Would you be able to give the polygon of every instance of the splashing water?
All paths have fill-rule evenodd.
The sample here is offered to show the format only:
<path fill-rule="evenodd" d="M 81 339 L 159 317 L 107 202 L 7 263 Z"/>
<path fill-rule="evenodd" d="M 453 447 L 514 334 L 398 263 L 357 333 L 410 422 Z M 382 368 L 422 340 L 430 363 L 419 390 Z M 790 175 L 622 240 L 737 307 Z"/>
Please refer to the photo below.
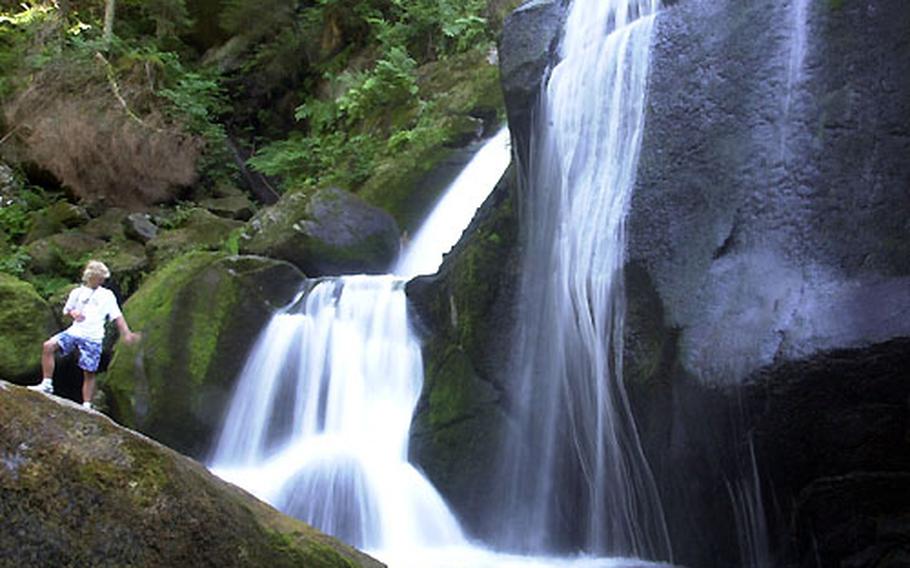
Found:
<path fill-rule="evenodd" d="M 509 378 L 517 419 L 504 441 L 499 479 L 503 499 L 495 515 L 503 529 L 497 540 L 501 546 L 524 551 L 583 550 L 598 554 L 626 554 L 656 558 L 670 558 L 669 538 L 653 479 L 643 454 L 622 382 L 625 302 L 622 270 L 625 246 L 624 222 L 634 182 L 642 133 L 651 34 L 658 0 L 576 0 L 571 8 L 561 49 L 562 60 L 554 69 L 540 101 L 536 136 L 522 189 L 525 200 L 521 214 L 525 248 L 522 268 L 521 303 Z"/>

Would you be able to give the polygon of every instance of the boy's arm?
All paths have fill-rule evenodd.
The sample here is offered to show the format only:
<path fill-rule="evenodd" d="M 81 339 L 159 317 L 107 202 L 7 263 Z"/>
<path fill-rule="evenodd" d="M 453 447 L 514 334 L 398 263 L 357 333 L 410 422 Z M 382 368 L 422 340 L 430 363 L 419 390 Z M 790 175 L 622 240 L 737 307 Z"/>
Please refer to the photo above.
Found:
<path fill-rule="evenodd" d="M 131 331 L 123 315 L 121 315 L 114 320 L 121 337 L 126 344 L 133 344 L 141 338 L 140 334 Z"/>
<path fill-rule="evenodd" d="M 76 299 L 79 288 L 77 287 L 71 291 L 69 295 L 66 303 L 63 308 L 63 315 L 68 316 L 76 320 L 82 314 L 76 310 Z"/>

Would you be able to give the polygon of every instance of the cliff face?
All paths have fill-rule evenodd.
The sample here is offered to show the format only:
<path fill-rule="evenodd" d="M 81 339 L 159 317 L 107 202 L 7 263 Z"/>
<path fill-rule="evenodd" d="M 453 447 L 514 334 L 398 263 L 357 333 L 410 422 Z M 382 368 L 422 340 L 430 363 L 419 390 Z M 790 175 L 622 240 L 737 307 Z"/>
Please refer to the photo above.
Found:
<path fill-rule="evenodd" d="M 657 19 L 638 179 L 628 218 L 626 379 L 644 445 L 663 498 L 677 562 L 697 566 L 721 566 L 768 561 L 775 565 L 835 565 L 853 561 L 885 566 L 906 554 L 906 530 L 895 528 L 908 503 L 889 497 L 908 474 L 907 339 L 910 335 L 910 252 L 907 238 L 910 177 L 910 56 L 910 9 L 898 0 L 879 3 L 690 0 L 671 4 Z M 528 2 L 506 22 L 500 53 L 505 97 L 519 161 L 526 157 L 534 106 L 563 19 L 561 2 Z M 476 231 L 432 284 L 441 293 L 457 280 L 480 233 Z M 488 361 L 507 361 L 508 346 L 497 340 L 468 353 L 463 369 L 480 368 Z M 465 290 L 479 304 L 492 301 L 491 314 L 515 305 L 514 295 Z M 449 313 L 420 311 L 433 329 L 465 327 Z M 428 386 L 453 379 L 437 370 L 436 347 L 428 349 Z M 471 510 L 479 490 L 451 494 L 456 508 Z M 501 392 L 493 408 L 508 417 L 508 394 Z M 471 474 L 481 481 L 492 473 L 487 466 Z M 441 486 L 465 486 L 450 474 Z M 486 373 L 494 377 L 504 364 Z"/>

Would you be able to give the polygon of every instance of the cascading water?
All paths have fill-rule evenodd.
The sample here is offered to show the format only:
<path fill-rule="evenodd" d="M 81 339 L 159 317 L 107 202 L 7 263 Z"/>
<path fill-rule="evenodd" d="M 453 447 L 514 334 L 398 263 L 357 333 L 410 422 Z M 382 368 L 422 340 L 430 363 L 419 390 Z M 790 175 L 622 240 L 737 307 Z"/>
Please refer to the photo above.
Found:
<path fill-rule="evenodd" d="M 210 466 L 215 472 L 287 512 L 360 548 L 385 551 L 465 546 L 465 541 L 458 523 L 434 488 L 407 460 L 408 436 L 412 414 L 422 387 L 423 373 L 420 344 L 410 329 L 404 285 L 407 278 L 437 270 L 443 255 L 455 242 L 477 208 L 502 175 L 510 160 L 507 131 L 503 129 L 478 153 L 440 203 L 448 213 L 445 220 L 419 233 L 397 269 L 398 276 L 355 276 L 323 279 L 311 284 L 290 307 L 274 317 L 262 333 L 242 373 Z M 459 196 L 453 205 L 450 195 Z"/>
<path fill-rule="evenodd" d="M 641 446 L 622 383 L 625 300 L 623 291 L 624 223 L 635 177 L 642 132 L 650 42 L 658 0 L 575 0 L 570 9 L 559 63 L 553 70 L 540 101 L 535 136 L 522 188 L 522 223 L 525 246 L 522 267 L 521 304 L 510 370 L 510 391 L 517 418 L 504 443 L 499 479 L 503 500 L 492 515 L 502 529 L 499 546 L 527 551 L 575 550 L 668 559 L 671 554 L 662 508 Z"/>
<path fill-rule="evenodd" d="M 407 461 L 408 433 L 413 410 L 419 396 L 423 378 L 420 347 L 408 324 L 404 283 L 408 277 L 437 270 L 444 254 L 461 235 L 457 228 L 467 226 L 477 206 L 492 189 L 509 163 L 508 135 L 504 130 L 487 143 L 452 186 L 396 268 L 397 275 L 328 278 L 310 282 L 291 305 L 273 318 L 259 338 L 243 370 L 210 467 L 222 477 L 241 486 L 280 509 L 373 554 L 393 567 L 553 568 L 642 568 L 652 565 L 632 559 L 527 557 L 494 552 L 466 541 L 458 523 L 430 482 Z M 432 221 L 440 209 L 447 213 L 438 225 Z"/>
<path fill-rule="evenodd" d="M 274 317 L 261 337 L 242 374 L 214 457 L 213 469 L 223 477 L 242 486 L 277 507 L 359 547 L 369 549 L 456 545 L 464 542 L 458 524 L 430 483 L 406 459 L 411 416 L 422 386 L 421 348 L 408 326 L 404 280 L 390 276 L 352 276 L 318 281 L 295 306 Z"/>

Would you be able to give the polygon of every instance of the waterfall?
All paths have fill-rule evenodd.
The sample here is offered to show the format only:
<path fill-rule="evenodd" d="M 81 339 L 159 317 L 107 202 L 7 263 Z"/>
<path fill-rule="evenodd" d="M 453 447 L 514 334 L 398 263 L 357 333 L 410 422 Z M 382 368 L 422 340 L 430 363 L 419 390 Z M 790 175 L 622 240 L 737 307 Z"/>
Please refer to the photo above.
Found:
<path fill-rule="evenodd" d="M 598 554 L 628 554 L 665 559 L 671 556 L 664 516 L 650 469 L 643 454 L 623 385 L 623 341 L 625 306 L 623 271 L 626 214 L 634 182 L 642 133 L 651 36 L 658 0 L 576 0 L 571 6 L 557 64 L 540 98 L 535 134 L 521 189 L 523 243 L 521 298 L 509 374 L 509 394 L 516 418 L 503 444 L 499 481 L 503 498 L 492 514 L 501 530 L 499 546 L 526 551 L 581 550 Z"/>
<path fill-rule="evenodd" d="M 447 214 L 433 213 L 398 265 L 397 276 L 350 276 L 309 281 L 292 304 L 274 316 L 260 336 L 242 371 L 210 464 L 213 471 L 277 507 L 359 548 L 388 551 L 464 547 L 466 543 L 459 524 L 431 483 L 407 461 L 410 422 L 423 384 L 423 367 L 419 341 L 411 330 L 404 287 L 407 278 L 437 270 L 444 254 L 454 245 L 476 210 L 505 171 L 511 157 L 505 128 L 479 151 L 437 206 Z"/>
<path fill-rule="evenodd" d="M 790 12 L 791 28 L 788 49 L 786 84 L 782 104 L 781 132 L 780 137 L 780 159 L 786 163 L 791 156 L 788 156 L 788 138 L 790 134 L 790 117 L 795 95 L 803 76 L 806 56 L 808 50 L 807 27 L 809 0 L 791 0 Z"/>
<path fill-rule="evenodd" d="M 511 148 L 508 128 L 503 128 L 484 145 L 456 178 L 406 248 L 394 272 L 406 278 L 437 272 L 444 256 L 458 240 L 480 206 L 502 176 L 511 159 Z"/>
<path fill-rule="evenodd" d="M 296 304 L 275 316 L 261 336 L 242 374 L 213 461 L 213 468 L 221 476 L 244 487 L 276 507 L 359 547 L 371 549 L 455 545 L 463 541 L 459 525 L 433 487 L 406 459 L 411 416 L 422 386 L 422 363 L 420 346 L 409 327 L 403 280 L 394 276 L 356 276 L 319 280 Z"/>

